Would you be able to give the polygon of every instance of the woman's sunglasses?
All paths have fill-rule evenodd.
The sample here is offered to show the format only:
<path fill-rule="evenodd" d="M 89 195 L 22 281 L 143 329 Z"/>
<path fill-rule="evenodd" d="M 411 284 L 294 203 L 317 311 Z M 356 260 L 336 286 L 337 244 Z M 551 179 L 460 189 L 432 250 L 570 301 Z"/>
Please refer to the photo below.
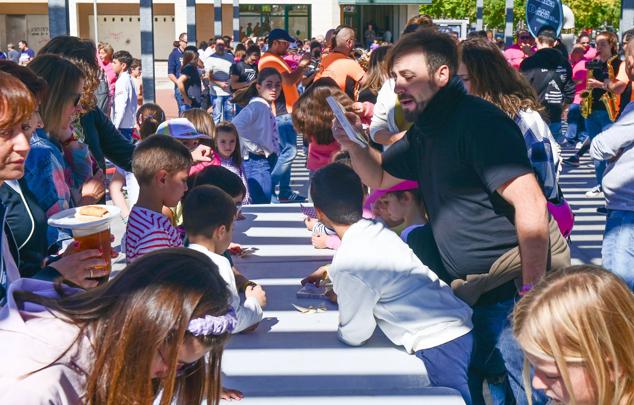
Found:
<path fill-rule="evenodd" d="M 82 95 L 81 93 L 78 93 L 74 95 L 75 97 L 73 100 L 73 104 L 76 108 L 79 105 Z"/>

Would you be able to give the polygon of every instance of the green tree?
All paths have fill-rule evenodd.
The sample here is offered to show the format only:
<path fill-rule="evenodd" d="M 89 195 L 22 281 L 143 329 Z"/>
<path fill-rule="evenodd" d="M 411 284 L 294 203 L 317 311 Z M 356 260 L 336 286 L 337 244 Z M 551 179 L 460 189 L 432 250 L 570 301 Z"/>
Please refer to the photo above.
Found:
<path fill-rule="evenodd" d="M 606 26 L 618 27 L 620 15 L 620 0 L 566 0 L 565 4 L 571 8 L 575 15 L 575 25 L 577 31 L 586 28 L 600 28 Z M 476 0 L 432 0 L 432 5 L 420 5 L 420 13 L 429 14 L 432 18 L 453 19 L 467 19 L 471 22 L 475 22 Z M 484 0 L 484 23 L 487 28 L 503 30 L 505 22 L 505 0 Z M 514 28 L 524 24 L 526 0 L 514 0 Z"/>

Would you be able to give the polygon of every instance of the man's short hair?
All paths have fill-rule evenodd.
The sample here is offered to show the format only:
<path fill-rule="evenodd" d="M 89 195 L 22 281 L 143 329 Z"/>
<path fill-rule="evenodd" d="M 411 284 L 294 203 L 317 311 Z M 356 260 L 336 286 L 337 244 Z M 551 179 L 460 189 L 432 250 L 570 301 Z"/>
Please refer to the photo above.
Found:
<path fill-rule="evenodd" d="M 171 175 L 184 170 L 189 171 L 192 164 L 192 158 L 190 153 L 186 147 L 178 141 L 166 135 L 152 135 L 138 144 L 134 151 L 132 161 L 132 170 L 137 180 L 140 185 L 150 185 L 154 177 L 160 170 L 164 170 Z"/>
<path fill-rule="evenodd" d="M 537 41 L 542 44 L 544 44 L 550 47 L 554 47 L 557 40 L 557 35 L 555 30 L 550 27 L 545 27 L 539 30 L 537 37 Z"/>
<path fill-rule="evenodd" d="M 15 49 L 15 45 L 12 43 L 8 43 L 7 46 L 8 49 Z"/>
<path fill-rule="evenodd" d="M 633 37 L 634 39 L 634 28 L 627 30 L 622 34 L 622 42 L 625 43 L 629 42 Z"/>
<path fill-rule="evenodd" d="M 183 226 L 186 232 L 190 236 L 198 236 L 211 237 L 216 229 L 223 225 L 229 230 L 235 218 L 237 211 L 236 205 L 228 194 L 219 188 L 211 185 L 205 185 L 196 187 L 190 191 L 184 200 L 183 205 Z"/>
<path fill-rule="evenodd" d="M 127 71 L 129 71 L 133 60 L 132 56 L 128 51 L 122 50 L 115 52 L 112 57 L 113 60 L 117 60 L 121 63 L 126 65 Z"/>
<path fill-rule="evenodd" d="M 25 46 L 28 47 L 28 42 L 25 40 L 20 40 L 19 43 L 21 43 Z"/>
<path fill-rule="evenodd" d="M 362 217 L 363 193 L 363 187 L 359 176 L 354 172 L 352 168 L 340 163 L 332 163 L 318 170 L 314 175 L 312 180 L 310 193 L 315 207 L 319 209 L 329 220 L 338 225 L 350 225 L 359 221 Z"/>
<path fill-rule="evenodd" d="M 188 184 L 191 189 L 198 186 L 207 185 L 212 185 L 220 188 L 233 198 L 244 197 L 246 193 L 246 187 L 239 176 L 222 166 L 208 166 L 198 173 L 188 179 Z"/>
<path fill-rule="evenodd" d="M 427 61 L 427 66 L 430 74 L 435 73 L 442 65 L 448 65 L 451 77 L 456 73 L 458 65 L 458 59 L 457 46 L 454 40 L 447 34 L 429 28 L 425 28 L 405 35 L 392 47 L 387 57 L 387 63 L 388 71 L 391 71 L 395 62 L 400 58 L 405 55 L 413 53 L 420 53 L 424 54 Z"/>
<path fill-rule="evenodd" d="M 251 45 L 253 46 L 249 46 L 246 51 L 246 56 L 250 56 L 251 55 L 256 54 L 260 55 L 261 53 L 260 47 L 256 45 Z"/>

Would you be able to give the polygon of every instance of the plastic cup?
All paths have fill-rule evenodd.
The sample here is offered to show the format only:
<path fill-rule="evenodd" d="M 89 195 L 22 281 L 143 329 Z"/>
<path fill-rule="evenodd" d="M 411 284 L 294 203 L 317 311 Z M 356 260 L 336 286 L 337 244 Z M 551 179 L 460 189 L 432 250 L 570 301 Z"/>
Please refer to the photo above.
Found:
<path fill-rule="evenodd" d="M 110 273 L 112 269 L 111 262 L 111 258 L 112 248 L 111 243 L 110 222 L 98 226 L 89 228 L 77 229 L 72 229 L 73 237 L 79 244 L 77 251 L 81 251 L 93 249 L 99 249 L 102 253 L 102 257 L 106 263 L 105 266 L 99 266 L 94 269 L 105 270 L 109 273 L 105 276 L 95 278 L 100 284 L 105 283 L 109 278 Z"/>

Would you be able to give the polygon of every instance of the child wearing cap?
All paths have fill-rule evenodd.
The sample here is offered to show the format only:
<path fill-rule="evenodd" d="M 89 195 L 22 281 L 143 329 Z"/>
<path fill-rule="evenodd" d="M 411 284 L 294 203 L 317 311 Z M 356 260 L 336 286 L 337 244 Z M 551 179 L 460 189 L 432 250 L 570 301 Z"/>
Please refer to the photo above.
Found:
<path fill-rule="evenodd" d="M 428 222 L 422 199 L 420 195 L 417 181 L 406 180 L 390 188 L 377 190 L 366 200 L 366 204 L 373 205 L 377 200 L 382 199 L 384 206 L 384 216 L 391 221 L 402 223 L 403 229 L 400 233 L 401 240 L 405 241 L 422 263 L 428 267 L 445 282 L 450 283 L 451 279 L 445 269 L 432 233 L 431 226 Z"/>
<path fill-rule="evenodd" d="M 133 153 L 132 168 L 140 187 L 138 200 L 131 210 L 129 216 L 123 243 L 123 247 L 128 263 L 145 254 L 158 249 L 183 246 L 182 236 L 175 227 L 171 224 L 170 219 L 162 214 L 163 207 L 172 207 L 176 206 L 187 189 L 187 180 L 189 171 L 192 164 L 192 156 L 185 146 L 169 136 L 161 135 L 154 135 L 140 142 Z"/>
<path fill-rule="evenodd" d="M 187 118 L 177 118 L 165 121 L 157 128 L 156 133 L 169 136 L 175 139 L 181 143 L 192 153 L 194 159 L 194 154 L 198 149 L 202 139 L 211 142 L 211 136 L 198 132 L 194 125 Z M 198 161 L 193 164 L 190 169 L 189 175 L 195 174 L 209 166 L 217 166 L 221 164 L 218 154 L 210 148 L 210 160 L 206 161 Z"/>
<path fill-rule="evenodd" d="M 459 391 L 467 404 L 471 404 L 467 380 L 467 371 L 473 344 L 470 307 L 455 296 L 450 288 L 422 263 L 399 237 L 379 223 L 362 218 L 363 192 L 360 177 L 350 168 L 342 164 L 334 163 L 317 171 L 313 178 L 310 192 L 319 220 L 337 232 L 341 239 L 341 244 L 334 256 L 328 275 L 332 282 L 339 308 L 338 338 L 345 343 L 354 346 L 362 345 L 372 336 L 377 325 L 394 344 L 404 347 L 409 353 L 414 354 L 424 363 L 431 385 L 449 387 Z M 321 268 L 302 281 L 317 283 L 325 276 Z"/>

